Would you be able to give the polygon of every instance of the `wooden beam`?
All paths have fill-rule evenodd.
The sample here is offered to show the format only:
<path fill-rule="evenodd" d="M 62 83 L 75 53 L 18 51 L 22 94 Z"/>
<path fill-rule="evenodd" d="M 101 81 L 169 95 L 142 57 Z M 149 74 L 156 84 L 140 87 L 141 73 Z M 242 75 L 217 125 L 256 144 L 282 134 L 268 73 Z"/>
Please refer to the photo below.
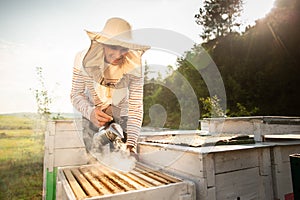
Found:
<path fill-rule="evenodd" d="M 64 173 L 74 193 L 77 199 L 83 199 L 87 197 L 87 196 L 80 186 L 75 178 L 72 173 L 70 169 L 64 169 Z"/>
<path fill-rule="evenodd" d="M 99 193 L 97 191 L 83 175 L 77 168 L 73 168 L 75 169 L 71 169 L 71 170 L 73 174 L 74 175 L 81 186 L 89 196 L 99 196 Z"/>
<path fill-rule="evenodd" d="M 180 182 L 180 180 L 174 177 L 168 175 L 164 173 L 158 172 L 160 171 L 155 171 L 152 169 L 150 169 L 138 163 L 137 162 L 136 166 L 144 170 L 152 173 L 163 178 L 168 181 L 173 183 L 178 182 Z"/>
<path fill-rule="evenodd" d="M 100 181 L 111 191 L 113 192 L 111 193 L 118 193 L 126 191 L 122 188 L 121 188 L 115 183 L 106 176 L 104 174 L 98 167 L 92 166 L 90 170 L 94 177 L 97 177 L 99 180 Z"/>
<path fill-rule="evenodd" d="M 87 178 L 94 187 L 99 192 L 103 195 L 110 194 L 112 194 L 112 192 L 101 182 L 94 176 L 93 175 L 89 170 L 89 168 L 85 167 L 80 167 L 79 169 L 83 175 Z"/>

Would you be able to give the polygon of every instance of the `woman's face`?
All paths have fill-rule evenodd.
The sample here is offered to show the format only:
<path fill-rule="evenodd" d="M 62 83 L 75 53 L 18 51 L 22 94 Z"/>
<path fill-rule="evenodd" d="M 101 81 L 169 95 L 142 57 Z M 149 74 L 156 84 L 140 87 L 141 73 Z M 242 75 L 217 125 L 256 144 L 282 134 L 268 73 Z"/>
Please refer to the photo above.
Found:
<path fill-rule="evenodd" d="M 125 48 L 121 46 L 109 45 L 104 45 L 104 51 L 105 61 L 113 65 L 120 65 L 122 63 L 125 56 L 125 54 L 130 50 L 127 48 Z"/>

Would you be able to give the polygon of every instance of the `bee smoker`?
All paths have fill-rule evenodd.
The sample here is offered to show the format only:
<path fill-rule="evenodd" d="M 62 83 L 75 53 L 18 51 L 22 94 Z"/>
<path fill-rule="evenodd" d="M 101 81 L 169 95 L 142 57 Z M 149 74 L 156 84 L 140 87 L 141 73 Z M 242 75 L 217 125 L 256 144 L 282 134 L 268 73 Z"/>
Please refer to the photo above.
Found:
<path fill-rule="evenodd" d="M 119 137 L 122 139 L 124 138 L 123 131 L 123 130 L 119 124 L 115 123 L 112 123 L 107 126 L 103 126 L 99 128 L 99 130 L 93 137 L 92 145 L 92 149 L 96 151 L 100 149 L 105 145 L 111 143 L 118 137 Z"/>

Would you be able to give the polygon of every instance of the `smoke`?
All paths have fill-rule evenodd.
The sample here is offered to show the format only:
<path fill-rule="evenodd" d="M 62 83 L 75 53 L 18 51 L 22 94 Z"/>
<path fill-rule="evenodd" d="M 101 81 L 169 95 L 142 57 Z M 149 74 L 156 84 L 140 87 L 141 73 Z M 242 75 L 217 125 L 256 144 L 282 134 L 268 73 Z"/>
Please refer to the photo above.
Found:
<path fill-rule="evenodd" d="M 111 152 L 109 148 L 108 149 L 104 149 L 101 153 L 98 152 L 92 153 L 92 156 L 96 158 L 98 162 L 99 162 L 107 167 L 112 169 L 115 170 L 125 172 L 125 173 L 130 172 L 134 168 L 136 163 L 136 159 L 132 156 L 129 155 L 131 154 L 127 151 L 124 151 L 120 149 L 117 149 Z"/>

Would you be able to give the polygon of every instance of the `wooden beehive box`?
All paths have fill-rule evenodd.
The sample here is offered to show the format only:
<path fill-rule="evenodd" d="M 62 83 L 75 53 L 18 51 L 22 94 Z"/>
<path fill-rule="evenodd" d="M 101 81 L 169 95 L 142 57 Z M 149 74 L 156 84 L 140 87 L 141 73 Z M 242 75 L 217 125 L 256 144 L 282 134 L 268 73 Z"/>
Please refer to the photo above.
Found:
<path fill-rule="evenodd" d="M 300 152 L 300 145 L 296 143 L 294 145 L 290 142 L 281 142 L 283 143 L 279 146 L 275 146 L 272 150 L 271 158 L 272 162 L 273 183 L 274 193 L 275 199 L 280 199 L 285 200 L 287 195 L 288 196 L 293 193 L 293 188 L 291 174 L 290 162 L 289 155 L 293 154 L 298 153 Z"/>
<path fill-rule="evenodd" d="M 54 121 L 49 121 L 47 125 L 47 129 L 45 133 L 44 168 L 44 177 L 43 192 L 47 199 L 51 199 L 55 197 L 55 183 L 57 167 L 73 165 L 77 165 L 86 164 L 87 162 L 86 150 L 83 141 L 79 138 L 82 130 L 80 120 L 77 124 L 74 120 L 56 120 Z"/>
<path fill-rule="evenodd" d="M 163 170 L 173 174 L 178 177 L 196 182 L 196 195 L 198 200 L 238 199 L 260 199 L 267 200 L 280 199 L 284 200 L 284 196 L 288 195 L 292 192 L 291 179 L 291 171 L 289 167 L 288 155 L 296 152 L 300 152 L 300 142 L 275 143 L 262 143 L 242 145 L 226 145 L 196 148 L 177 145 L 171 145 L 155 143 L 140 142 L 140 157 L 142 162 L 160 167 Z"/>
<path fill-rule="evenodd" d="M 81 199 L 88 200 L 92 199 L 121 200 L 137 199 L 150 200 L 156 199 L 189 200 L 194 200 L 195 198 L 194 184 L 190 182 L 182 180 L 149 168 L 139 162 L 131 172 L 123 172 L 109 168 L 100 164 L 78 166 L 62 167 L 58 169 L 58 185 L 62 186 L 58 189 L 59 193 L 57 197 L 59 199 L 65 199 L 74 200 Z"/>
<path fill-rule="evenodd" d="M 48 127 L 45 136 L 45 153 L 44 160 L 45 167 L 51 171 L 53 167 L 73 165 L 86 164 L 87 160 L 86 152 L 83 141 L 80 138 L 79 134 L 81 134 L 81 128 L 79 124 L 80 123 L 76 124 L 74 120 L 57 120 L 48 122 Z"/>
<path fill-rule="evenodd" d="M 241 134 L 254 135 L 255 140 L 259 142 L 263 141 L 264 135 L 287 134 L 300 134 L 300 117 L 276 116 L 252 116 L 250 117 L 237 117 L 215 118 L 206 118 L 201 121 L 201 130 L 213 134 L 227 133 L 232 134 Z"/>

